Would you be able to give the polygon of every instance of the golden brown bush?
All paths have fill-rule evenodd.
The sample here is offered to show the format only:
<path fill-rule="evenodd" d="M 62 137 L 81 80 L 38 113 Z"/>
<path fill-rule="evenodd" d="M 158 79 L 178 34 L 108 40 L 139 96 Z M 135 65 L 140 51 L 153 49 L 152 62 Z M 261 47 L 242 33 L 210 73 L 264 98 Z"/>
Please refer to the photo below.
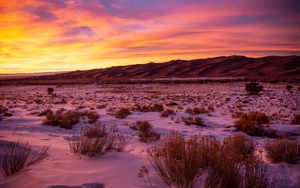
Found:
<path fill-rule="evenodd" d="M 10 176 L 20 171 L 25 168 L 39 163 L 46 159 L 49 156 L 47 152 L 48 151 L 48 147 L 42 147 L 38 149 L 35 149 L 30 145 L 26 142 L 21 140 L 16 141 L 18 142 L 11 142 L 1 147 L 0 164 L 0 170 L 4 177 L 5 176 Z"/>
<path fill-rule="evenodd" d="M 131 114 L 131 111 L 129 109 L 125 108 L 121 108 L 120 110 L 116 112 L 115 117 L 119 119 L 123 119 L 127 117 L 127 116 Z"/>
<path fill-rule="evenodd" d="M 72 111 L 57 110 L 55 113 L 53 111 L 49 111 L 47 115 L 46 114 L 46 118 L 43 123 L 46 125 L 56 126 L 60 126 L 61 128 L 70 129 L 76 124 L 78 123 L 80 119 L 80 115 L 78 112 Z"/>
<path fill-rule="evenodd" d="M 300 124 L 300 114 L 295 114 L 291 122 L 291 124 Z"/>
<path fill-rule="evenodd" d="M 266 153 L 267 151 L 267 156 L 271 161 L 276 163 L 284 161 L 288 163 L 296 163 L 297 160 L 299 160 L 300 154 L 300 145 L 297 141 L 285 139 L 277 139 L 277 140 L 267 143 L 265 147 Z"/>
<path fill-rule="evenodd" d="M 183 117 L 182 119 L 186 126 L 187 125 L 192 125 L 201 126 L 205 126 L 202 118 L 200 117 L 195 117 L 189 116 L 185 118 Z"/>

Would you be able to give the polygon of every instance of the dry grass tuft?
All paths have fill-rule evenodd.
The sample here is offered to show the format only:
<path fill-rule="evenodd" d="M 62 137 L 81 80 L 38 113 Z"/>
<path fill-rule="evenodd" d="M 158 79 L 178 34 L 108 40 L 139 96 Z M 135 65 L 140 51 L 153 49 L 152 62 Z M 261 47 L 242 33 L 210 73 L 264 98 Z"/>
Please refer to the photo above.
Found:
<path fill-rule="evenodd" d="M 129 109 L 125 108 L 121 108 L 120 110 L 116 112 L 115 117 L 119 119 L 123 119 L 127 117 L 127 116 L 131 114 L 131 111 Z"/>
<path fill-rule="evenodd" d="M 190 188 L 194 187 L 200 176 L 206 173 L 205 186 L 207 188 L 230 188 L 234 187 L 245 188 L 271 188 L 281 186 L 270 174 L 268 166 L 262 162 L 259 158 L 254 155 L 255 143 L 241 135 L 235 135 L 224 139 L 223 143 L 222 143 L 211 137 L 198 137 L 194 136 L 189 139 L 184 139 L 183 135 L 177 132 L 172 132 L 166 141 L 160 145 L 151 148 L 147 150 L 148 157 L 155 170 L 164 183 L 170 187 Z"/>
<path fill-rule="evenodd" d="M 182 119 L 186 126 L 187 125 L 192 125 L 201 126 L 205 126 L 202 118 L 200 117 L 195 117 L 189 116 L 185 118 L 183 117 Z"/>
<path fill-rule="evenodd" d="M 261 125 L 270 123 L 269 117 L 264 114 L 265 113 L 257 112 L 251 112 L 249 113 L 245 113 L 241 114 L 239 120 L 236 121 L 235 124 L 238 130 L 244 132 L 249 135 L 254 136 L 263 136 L 274 137 L 276 136 L 275 132 L 268 130 L 270 131 L 265 130 Z"/>
<path fill-rule="evenodd" d="M 155 170 L 158 174 L 164 183 L 170 187 L 175 186 L 179 188 L 192 188 L 199 178 L 204 172 L 207 163 L 206 160 L 202 160 L 207 153 L 204 152 L 206 151 L 201 149 L 203 148 L 202 142 L 200 142 L 196 136 L 186 141 L 182 135 L 176 132 L 172 132 L 166 142 L 159 146 L 157 146 L 147 150 L 148 157 Z M 215 145 L 213 144 L 207 144 L 210 145 Z"/>
<path fill-rule="evenodd" d="M 214 108 L 211 106 L 210 106 L 207 108 L 202 107 L 188 108 L 186 109 L 185 113 L 187 113 L 191 115 L 196 115 L 200 114 L 209 113 L 214 111 Z"/>
<path fill-rule="evenodd" d="M 141 142 L 145 142 L 147 143 L 152 141 L 156 141 L 160 139 L 160 134 L 157 133 L 152 130 L 153 128 L 151 124 L 149 122 L 145 121 L 137 121 L 134 125 L 130 126 L 130 128 L 136 130 L 140 132 L 139 135 L 139 139 Z"/>
<path fill-rule="evenodd" d="M 278 139 L 274 141 L 266 144 L 265 149 L 267 153 L 267 156 L 271 161 L 276 163 L 284 161 L 288 163 L 296 163 L 300 158 L 300 144 L 296 141 L 285 139 Z"/>
<path fill-rule="evenodd" d="M 126 146 L 129 142 L 131 138 L 131 137 L 126 136 L 119 133 L 117 128 L 115 127 L 117 126 L 112 127 L 108 132 L 105 126 L 100 124 L 96 124 L 96 125 L 84 129 L 78 134 L 72 134 L 69 140 L 68 140 L 71 151 L 71 152 L 76 154 L 80 156 L 85 156 L 92 157 L 98 154 L 103 154 L 107 151 L 111 150 L 115 150 L 119 152 L 124 150 Z"/>
<path fill-rule="evenodd" d="M 175 110 L 169 109 L 166 110 L 161 112 L 161 117 L 169 117 L 171 115 L 175 115 L 177 114 L 173 111 Z"/>
<path fill-rule="evenodd" d="M 72 129 L 73 125 L 77 124 L 78 123 L 80 119 L 80 115 L 78 112 L 72 111 L 57 110 L 55 113 L 52 110 L 47 113 L 46 118 L 43 123 L 46 125 L 56 126 L 60 126 L 62 128 L 68 129 Z"/>
<path fill-rule="evenodd" d="M 82 113 L 81 112 L 81 116 L 85 116 L 89 119 L 88 123 L 92 124 L 97 122 L 97 120 L 101 117 L 96 113 L 98 112 L 90 111 L 86 111 Z"/>
<path fill-rule="evenodd" d="M 0 166 L 3 176 L 10 176 L 20 171 L 25 168 L 39 163 L 48 158 L 48 152 L 47 154 L 48 147 L 44 147 L 37 149 L 35 149 L 26 142 L 21 140 L 20 140 L 16 142 L 11 142 L 2 147 L 1 150 L 2 150 L 0 158 Z"/>
<path fill-rule="evenodd" d="M 233 136 L 226 137 L 223 142 L 223 147 L 225 151 L 231 152 L 236 155 L 238 155 L 237 157 L 243 160 L 244 159 L 248 158 L 253 156 L 255 149 L 255 145 L 253 141 L 249 139 L 247 139 L 244 135 L 238 134 L 237 134 Z"/>
<path fill-rule="evenodd" d="M 300 114 L 295 114 L 291 122 L 291 124 L 300 124 Z"/>

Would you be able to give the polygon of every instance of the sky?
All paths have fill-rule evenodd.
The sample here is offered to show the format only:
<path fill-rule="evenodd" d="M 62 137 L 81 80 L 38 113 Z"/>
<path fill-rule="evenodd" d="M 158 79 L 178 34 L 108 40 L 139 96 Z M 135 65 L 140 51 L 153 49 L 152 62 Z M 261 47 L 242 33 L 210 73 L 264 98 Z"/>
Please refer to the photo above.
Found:
<path fill-rule="evenodd" d="M 294 0 L 0 0 L 0 74 L 82 70 L 132 64 L 169 61 L 175 59 L 192 59 L 232 55 L 244 55 L 254 57 L 273 55 L 300 55 L 300 0 Z"/>

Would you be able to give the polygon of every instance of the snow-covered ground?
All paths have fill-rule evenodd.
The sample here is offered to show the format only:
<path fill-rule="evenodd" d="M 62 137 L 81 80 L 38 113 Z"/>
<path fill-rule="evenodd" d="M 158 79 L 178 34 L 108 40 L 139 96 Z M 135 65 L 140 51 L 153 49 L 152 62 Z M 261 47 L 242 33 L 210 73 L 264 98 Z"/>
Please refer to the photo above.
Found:
<path fill-rule="evenodd" d="M 138 187 L 151 188 L 166 187 L 152 168 L 144 151 L 158 142 L 146 143 L 140 142 L 136 132 L 129 128 L 129 125 L 139 120 L 148 121 L 153 125 L 155 132 L 162 134 L 162 139 L 172 130 L 180 131 L 187 137 L 194 135 L 211 135 L 220 140 L 237 132 L 233 126 L 236 119 L 232 118 L 232 113 L 258 111 L 266 113 L 271 119 L 270 128 L 278 131 L 279 135 L 284 135 L 300 141 L 300 125 L 291 125 L 290 121 L 294 114 L 300 114 L 300 91 L 295 89 L 291 92 L 286 91 L 285 85 L 275 84 L 264 84 L 264 91 L 256 96 L 246 95 L 244 83 L 231 83 L 223 84 L 181 84 L 113 85 L 74 85 L 52 86 L 6 86 L 0 87 L 0 105 L 8 109 L 12 116 L 3 116 L 0 122 L 0 141 L 15 141 L 19 139 L 25 140 L 35 146 L 49 146 L 49 159 L 28 169 L 10 177 L 0 179 L 0 187 L 14 187 L 31 188 L 48 187 L 52 185 L 60 185 L 79 186 L 86 183 L 103 183 L 106 187 L 119 188 L 133 188 Z M 37 116 L 38 113 L 46 109 L 56 110 L 60 108 L 75 110 L 75 109 L 94 111 L 100 115 L 98 121 L 108 127 L 116 125 L 123 134 L 134 135 L 127 147 L 125 152 L 110 152 L 91 158 L 80 159 L 70 152 L 69 144 L 66 139 L 73 130 L 69 130 L 51 126 L 43 125 L 44 116 Z M 272 173 L 277 176 L 287 178 L 287 187 L 300 187 L 300 164 L 270 163 L 264 156 L 264 161 L 269 163 Z M 163 104 L 165 109 L 173 109 L 177 114 L 166 118 L 162 116 L 157 112 L 141 112 L 135 111 L 124 119 L 118 119 L 109 114 L 122 107 L 131 108 L 136 104 L 142 105 L 155 104 Z M 180 118 L 189 116 L 184 111 L 189 107 L 210 107 L 214 108 L 213 112 L 197 115 L 202 117 L 206 126 L 202 127 L 184 125 Z M 146 185 L 138 175 L 139 169 L 145 165 L 150 171 L 150 178 L 153 185 Z M 247 136 L 257 143 L 257 149 L 262 148 L 266 142 L 272 138 Z M 82 119 L 79 123 L 75 125 L 73 129 L 77 130 L 89 125 L 86 119 Z M 56 96 L 47 95 L 47 87 L 54 87 Z M 200 180 L 196 187 L 202 187 L 204 182 Z"/>

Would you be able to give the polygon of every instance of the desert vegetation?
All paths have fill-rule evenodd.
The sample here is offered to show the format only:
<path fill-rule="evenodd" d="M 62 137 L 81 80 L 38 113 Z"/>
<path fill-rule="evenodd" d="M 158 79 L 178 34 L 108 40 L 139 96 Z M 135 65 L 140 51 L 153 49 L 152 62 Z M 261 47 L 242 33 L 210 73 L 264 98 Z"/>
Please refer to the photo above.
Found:
<path fill-rule="evenodd" d="M 4 143 L 4 146 L 1 146 L 0 164 L 1 172 L 3 176 L 9 176 L 13 175 L 30 166 L 35 165 L 39 163 L 48 158 L 48 147 L 35 148 L 32 146 L 27 142 L 22 140 L 18 140 L 17 142 L 12 142 Z"/>
<path fill-rule="evenodd" d="M 261 125 L 265 124 L 269 124 L 270 122 L 270 120 L 268 116 L 264 113 L 259 112 L 255 111 L 257 112 L 252 112 L 240 114 L 239 119 L 235 122 L 236 128 L 240 131 L 244 132 L 249 135 L 254 136 L 262 136 L 275 137 L 276 135 L 276 133 L 272 130 L 267 130 Z"/>
<path fill-rule="evenodd" d="M 291 122 L 291 124 L 300 124 L 300 114 L 295 114 L 292 119 Z"/>
<path fill-rule="evenodd" d="M 147 143 L 152 141 L 156 141 L 160 139 L 160 134 L 157 133 L 152 130 L 153 128 L 153 127 L 149 122 L 145 121 L 138 121 L 129 127 L 131 128 L 131 129 L 139 131 L 138 137 L 139 135 L 139 139 L 141 142 L 145 142 Z"/>
<path fill-rule="evenodd" d="M 189 127 L 189 125 L 204 126 L 204 123 L 202 118 L 201 117 L 197 117 L 189 116 L 187 117 L 183 117 L 182 119 L 186 126 L 187 124 Z"/>
<path fill-rule="evenodd" d="M 125 108 L 122 108 L 116 112 L 115 117 L 119 119 L 123 119 L 127 117 L 127 116 L 131 114 L 131 111 L 129 109 Z"/>
<path fill-rule="evenodd" d="M 266 153 L 267 151 L 267 156 L 272 162 L 276 163 L 280 162 L 295 163 L 299 160 L 300 160 L 300 143 L 296 141 L 292 140 L 284 139 L 276 139 L 276 140 L 268 142 L 265 147 Z"/>
<path fill-rule="evenodd" d="M 200 137 L 194 136 L 189 139 L 185 139 L 182 134 L 173 131 L 169 136 L 166 141 L 161 144 L 147 150 L 148 157 L 155 170 L 164 183 L 170 187 L 174 186 L 182 188 L 190 188 L 194 187 L 200 177 L 206 174 L 205 187 L 211 188 L 216 187 L 245 187 L 274 187 L 275 183 L 274 178 L 270 175 L 269 168 L 260 158 L 254 155 L 255 145 L 252 141 L 241 135 L 237 135 L 225 138 L 223 143 L 211 137 Z"/>
<path fill-rule="evenodd" d="M 71 152 L 78 155 L 79 156 L 85 156 L 92 157 L 98 154 L 103 154 L 108 151 L 113 150 L 115 150 L 119 152 L 124 150 L 130 139 L 130 137 L 120 134 L 115 126 L 110 128 L 108 131 L 104 125 L 98 124 L 94 124 L 96 125 L 90 126 L 82 130 L 78 133 L 72 133 L 68 140 Z"/>
<path fill-rule="evenodd" d="M 280 182 L 282 178 L 286 178 L 285 185 L 289 188 L 294 188 L 299 184 L 297 168 L 299 164 L 297 150 L 300 133 L 298 117 L 300 110 L 299 92 L 295 89 L 287 93 L 286 84 L 295 85 L 294 83 L 272 83 L 262 82 L 264 86 L 264 91 L 254 95 L 245 94 L 245 84 L 241 82 L 235 83 L 175 84 L 125 85 L 52 85 L 56 92 L 49 95 L 46 91 L 49 86 L 33 86 L 1 87 L 0 104 L 0 121 L 1 140 L 13 140 L 22 139 L 41 145 L 50 145 L 51 160 L 47 160 L 33 168 L 24 167 L 29 173 L 20 170 L 20 175 L 8 178 L 4 177 L 0 180 L 15 187 L 14 178 L 28 179 L 29 176 L 40 177 L 41 181 L 37 180 L 33 187 L 40 185 L 44 187 L 50 186 L 44 183 L 45 177 L 52 181 L 52 176 L 43 177 L 45 174 L 60 177 L 68 176 L 74 179 L 73 172 L 82 172 L 83 166 L 91 181 L 97 182 L 105 176 L 107 180 L 107 186 L 120 187 L 120 182 L 125 182 L 132 187 L 166 187 L 170 186 L 187 187 L 284 187 Z M 287 174 L 281 176 L 280 181 L 274 180 L 278 174 Z M 59 168 L 48 168 L 56 163 Z M 39 147 L 32 146 L 33 151 L 38 151 Z M 6 112 L 13 116 L 5 116 Z M 82 182 L 74 183 L 81 186 Z"/>
<path fill-rule="evenodd" d="M 63 109 L 61 109 L 54 112 L 52 110 L 47 113 L 46 118 L 43 123 L 46 125 L 56 126 L 60 126 L 62 128 L 68 129 L 72 129 L 73 125 L 77 124 L 78 123 L 80 119 L 80 115 L 78 112 L 72 111 L 66 111 Z"/>
<path fill-rule="evenodd" d="M 249 83 L 245 84 L 245 88 L 248 93 L 252 95 L 256 95 L 260 93 L 263 89 L 263 86 L 258 83 L 254 82 Z"/>

